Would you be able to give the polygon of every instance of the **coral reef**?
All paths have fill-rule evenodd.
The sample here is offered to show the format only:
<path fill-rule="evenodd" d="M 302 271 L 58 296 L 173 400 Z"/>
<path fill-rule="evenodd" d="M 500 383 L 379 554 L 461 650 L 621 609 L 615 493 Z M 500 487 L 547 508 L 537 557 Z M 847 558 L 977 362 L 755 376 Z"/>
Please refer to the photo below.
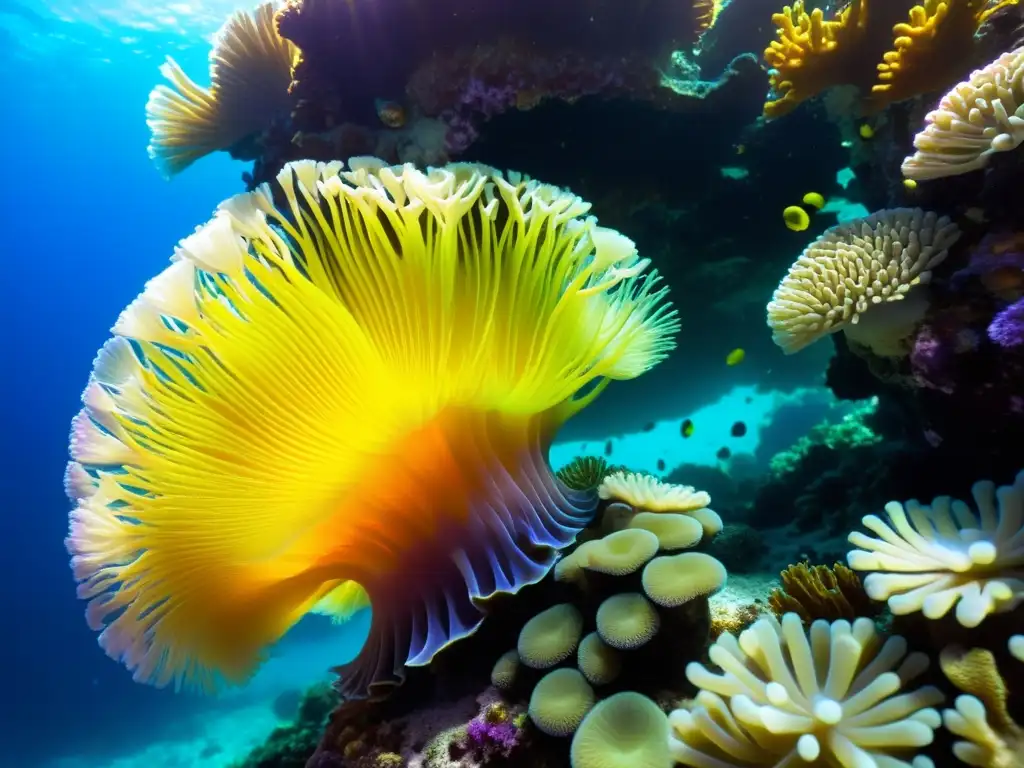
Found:
<path fill-rule="evenodd" d="M 339 704 L 339 696 L 329 684 L 319 684 L 309 689 L 302 695 L 293 722 L 273 730 L 265 742 L 253 750 L 242 760 L 236 763 L 232 768 L 303 768 L 314 753 L 321 739 L 324 726 L 330 713 Z"/>

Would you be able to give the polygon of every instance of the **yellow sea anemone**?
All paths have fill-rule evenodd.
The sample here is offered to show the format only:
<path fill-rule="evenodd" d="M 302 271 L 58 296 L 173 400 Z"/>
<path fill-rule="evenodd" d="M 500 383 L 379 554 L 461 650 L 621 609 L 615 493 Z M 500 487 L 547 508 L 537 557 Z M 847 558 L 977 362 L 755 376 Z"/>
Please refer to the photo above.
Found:
<path fill-rule="evenodd" d="M 171 85 L 158 85 L 151 93 L 146 108 L 148 125 L 152 133 L 149 154 L 166 177 L 174 176 L 203 156 L 219 150 L 226 150 L 251 135 L 267 128 L 275 118 L 288 114 L 290 107 L 289 90 L 292 63 L 298 53 L 295 45 L 277 35 L 274 20 L 274 2 L 264 2 L 251 13 L 236 11 L 216 35 L 210 57 L 210 89 L 193 82 L 170 56 L 160 70 Z"/>
<path fill-rule="evenodd" d="M 594 516 L 596 493 L 569 490 L 551 473 L 546 454 L 556 429 L 595 398 L 609 380 L 638 377 L 671 349 L 679 321 L 630 240 L 585 218 L 590 206 L 565 190 L 481 166 L 454 165 L 425 172 L 365 158 L 342 164 L 303 161 L 286 165 L 274 183 L 226 201 L 211 221 L 182 242 L 170 264 L 121 315 L 94 366 L 81 413 L 74 419 L 67 489 L 76 502 L 67 543 L 89 622 L 109 655 L 123 661 L 140 681 L 207 688 L 246 680 L 266 649 L 312 608 L 353 610 L 369 601 L 374 613 L 368 641 L 355 661 L 341 671 L 346 695 L 370 694 L 373 684 L 401 680 L 404 666 L 426 665 L 438 650 L 475 630 L 482 618 L 480 600 L 542 579 L 557 555 Z"/>

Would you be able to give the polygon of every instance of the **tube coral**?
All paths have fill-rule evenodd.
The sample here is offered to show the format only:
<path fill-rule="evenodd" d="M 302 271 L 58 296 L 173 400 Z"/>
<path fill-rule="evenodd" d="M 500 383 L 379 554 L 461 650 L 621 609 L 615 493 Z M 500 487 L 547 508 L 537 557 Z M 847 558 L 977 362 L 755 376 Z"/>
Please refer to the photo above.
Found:
<path fill-rule="evenodd" d="M 212 220 L 180 243 L 172 262 L 122 314 L 97 359 L 72 430 L 68 491 L 75 501 L 67 544 L 89 621 L 108 654 L 123 661 L 140 681 L 205 688 L 246 680 L 266 648 L 327 596 L 342 596 L 333 606 L 373 603 L 370 637 L 356 660 L 342 669 L 341 692 L 356 697 L 401 680 L 404 666 L 426 665 L 438 650 L 475 630 L 482 618 L 479 599 L 537 582 L 595 513 L 596 493 L 572 491 L 553 477 L 546 452 L 557 427 L 595 398 L 609 380 L 637 377 L 668 354 L 679 324 L 664 291 L 629 239 L 584 217 L 590 206 L 567 191 L 481 166 L 456 165 L 424 172 L 364 158 L 341 164 L 292 163 L 270 184 L 222 203 Z"/>
<path fill-rule="evenodd" d="M 218 150 L 226 150 L 247 137 L 268 127 L 275 117 L 288 113 L 290 105 L 288 91 L 296 48 L 277 34 L 274 24 L 274 3 L 265 1 L 251 15 L 240 11 L 233 14 L 216 35 L 210 57 L 210 89 L 203 88 L 190 79 L 170 56 L 160 69 L 171 85 L 158 85 L 151 93 L 146 107 L 147 123 L 152 133 L 148 153 L 166 177 L 176 175 L 201 157 Z"/>

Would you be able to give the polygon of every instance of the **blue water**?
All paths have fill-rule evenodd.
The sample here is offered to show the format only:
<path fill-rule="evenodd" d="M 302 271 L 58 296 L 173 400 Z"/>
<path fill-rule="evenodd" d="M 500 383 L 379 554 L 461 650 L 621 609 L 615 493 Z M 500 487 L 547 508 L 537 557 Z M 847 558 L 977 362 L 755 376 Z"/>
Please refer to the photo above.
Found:
<path fill-rule="evenodd" d="M 4 619 L 0 631 L 0 766 L 90 768 L 119 765 L 116 758 L 155 744 L 170 764 L 200 765 L 173 753 L 175 743 L 216 738 L 201 732 L 227 712 L 242 711 L 246 723 L 270 729 L 251 712 L 269 712 L 269 703 L 281 690 L 306 684 L 355 653 L 367 626 L 364 615 L 343 628 L 309 621 L 288 637 L 262 674 L 248 688 L 228 698 L 202 699 L 136 684 L 121 666 L 106 658 L 83 619 L 83 604 L 76 599 L 63 544 L 68 508 L 61 481 L 66 458 L 68 427 L 93 358 L 119 312 L 166 263 L 175 243 L 207 218 L 220 199 L 240 191 L 243 166 L 220 155 L 203 160 L 168 184 L 148 161 L 144 105 L 164 56 L 172 53 L 188 73 L 205 72 L 209 36 L 234 7 L 229 1 L 158 4 L 137 0 L 87 3 L 5 0 L 0 7 L 0 90 L 4 118 L 0 123 L 0 211 L 5 293 L 0 305 L 5 330 L 1 404 L 4 409 L 2 495 L 0 499 L 0 596 Z M 708 415 L 701 425 L 707 435 L 722 433 L 735 418 L 739 394 L 724 394 L 718 417 Z M 787 404 L 760 398 L 751 404 L 752 436 L 741 450 L 755 451 L 760 427 L 772 410 Z M 701 457 L 654 452 L 636 459 L 642 466 L 660 459 L 703 462 Z M 696 440 L 686 451 L 704 450 L 709 464 L 720 439 Z M 161 768 L 152 757 L 136 764 Z M 677 423 L 665 429 L 678 436 Z"/>

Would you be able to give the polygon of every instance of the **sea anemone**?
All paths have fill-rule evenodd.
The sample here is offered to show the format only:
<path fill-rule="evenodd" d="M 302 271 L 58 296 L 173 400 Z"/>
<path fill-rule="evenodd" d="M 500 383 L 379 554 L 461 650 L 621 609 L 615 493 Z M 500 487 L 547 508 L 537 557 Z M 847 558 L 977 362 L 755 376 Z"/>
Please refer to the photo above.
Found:
<path fill-rule="evenodd" d="M 991 481 L 976 482 L 971 490 L 977 512 L 961 501 L 938 496 L 928 508 L 913 500 L 903 503 L 891 502 L 884 507 L 889 523 L 874 515 L 865 516 L 862 522 L 877 538 L 856 531 L 848 539 L 857 548 L 847 555 L 852 569 L 871 572 L 864 578 L 864 589 L 873 600 L 886 600 L 895 616 L 920 611 L 929 619 L 939 619 L 955 607 L 956 620 L 965 627 L 977 627 L 989 614 L 1011 610 L 1024 600 L 1024 471 L 1018 474 L 1013 485 L 997 489 Z"/>
<path fill-rule="evenodd" d="M 788 354 L 795 353 L 830 333 L 843 330 L 848 338 L 882 356 L 897 356 L 910 352 L 906 341 L 928 309 L 927 298 L 915 287 L 930 280 L 931 270 L 945 259 L 949 249 L 959 236 L 959 229 L 948 218 L 918 209 L 889 209 L 831 228 L 809 246 L 787 272 L 767 307 L 767 317 L 775 342 Z"/>
<path fill-rule="evenodd" d="M 926 126 L 914 139 L 915 153 L 902 163 L 902 173 L 907 178 L 921 181 L 966 173 L 985 167 L 993 154 L 1009 151 L 1024 143 L 1024 47 L 1002 55 L 983 68 L 973 72 L 968 80 L 955 86 L 925 118 Z"/>
<path fill-rule="evenodd" d="M 933 707 L 943 699 L 940 690 L 929 686 L 898 695 L 898 691 L 927 668 L 928 658 L 919 652 L 908 655 L 903 637 L 884 638 L 870 619 L 815 621 L 807 632 L 798 614 L 789 613 L 780 621 L 765 615 L 737 637 L 726 632 L 709 649 L 709 659 L 722 670 L 715 674 L 696 661 L 688 666 L 687 676 L 700 690 L 693 704 L 670 713 L 671 751 L 677 762 L 697 768 L 721 768 L 725 766 L 838 765 L 924 767 L 924 762 L 905 763 L 896 756 L 930 744 L 942 718 Z"/>
<path fill-rule="evenodd" d="M 342 668 L 341 692 L 351 697 L 374 693 L 402 680 L 405 667 L 425 665 L 441 649 L 478 628 L 485 598 L 539 581 L 595 513 L 597 493 L 571 490 L 556 479 L 546 459 L 556 429 L 595 398 L 609 380 L 636 378 L 667 355 L 679 323 L 631 240 L 586 218 L 589 205 L 565 190 L 481 166 L 457 165 L 423 171 L 364 158 L 343 163 L 292 162 L 270 184 L 222 203 L 212 220 L 182 241 L 169 265 L 121 315 L 96 361 L 73 427 L 67 489 L 75 502 L 67 544 L 89 621 L 108 654 L 123 661 L 140 681 L 208 689 L 248 679 L 267 648 L 309 611 L 373 606 L 370 637 L 353 663 Z"/>

